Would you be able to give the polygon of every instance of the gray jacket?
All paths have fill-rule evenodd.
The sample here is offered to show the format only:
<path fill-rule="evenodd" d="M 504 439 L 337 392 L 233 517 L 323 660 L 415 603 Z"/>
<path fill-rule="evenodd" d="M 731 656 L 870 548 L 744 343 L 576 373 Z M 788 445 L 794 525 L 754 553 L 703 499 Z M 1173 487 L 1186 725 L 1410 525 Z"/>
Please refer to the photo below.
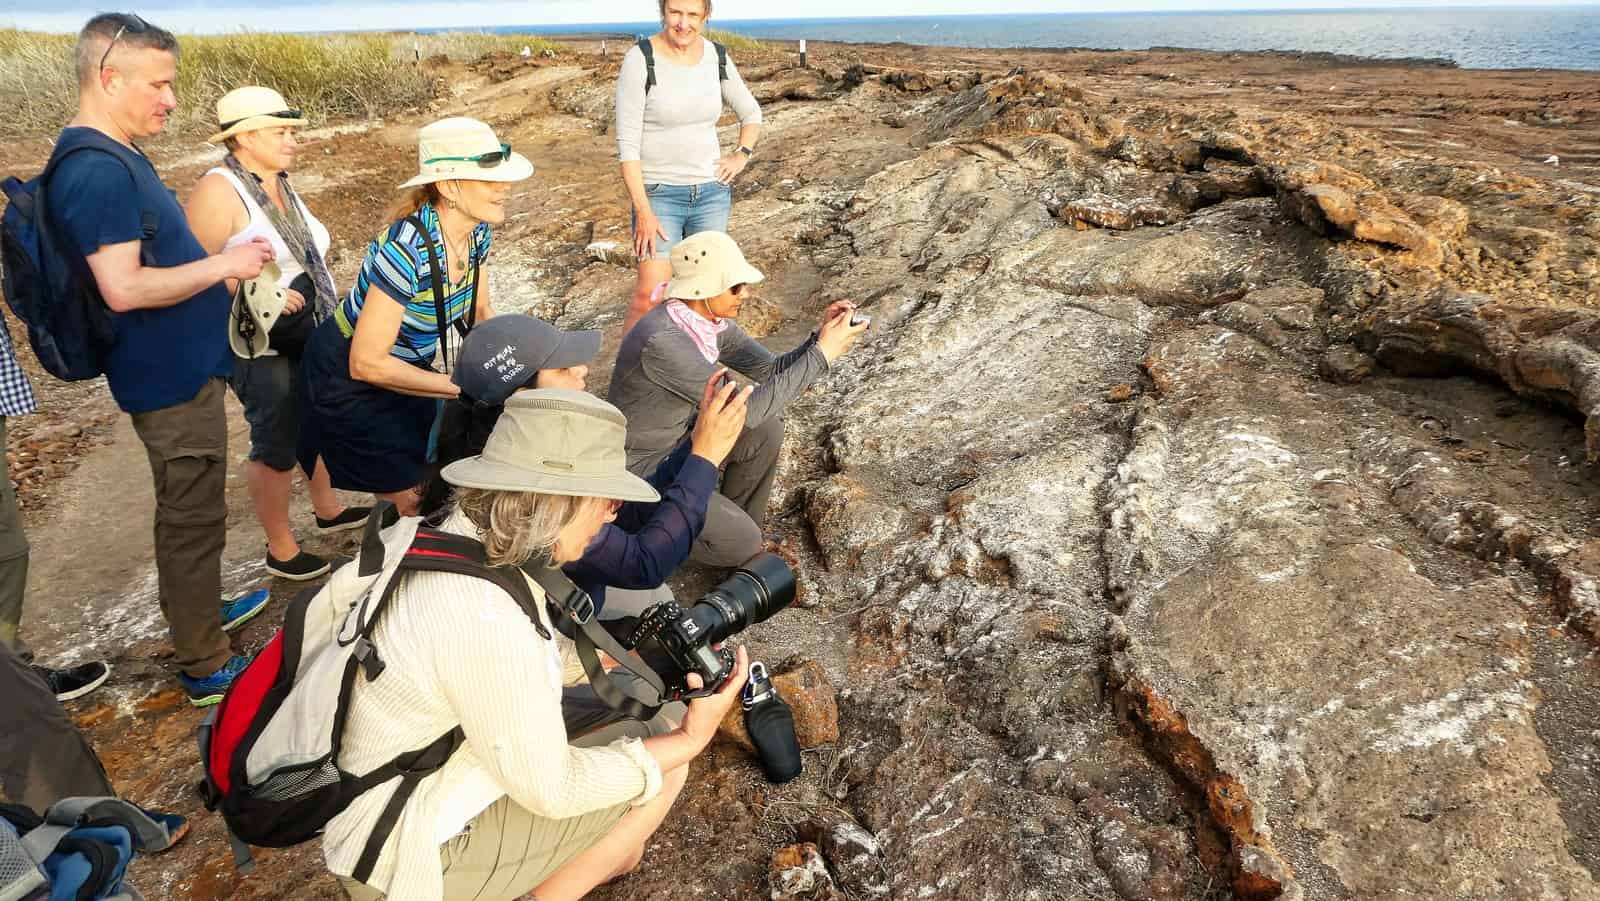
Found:
<path fill-rule="evenodd" d="M 718 337 L 719 363 L 708 362 L 688 335 L 671 320 L 663 303 L 641 318 L 625 338 L 619 350 L 607 397 L 628 418 L 627 447 L 629 470 L 642 475 L 651 471 L 686 434 L 695 416 L 707 380 L 719 365 L 739 372 L 758 385 L 748 401 L 747 429 L 781 414 L 784 407 L 829 368 L 826 358 L 816 344 L 815 334 L 787 353 L 778 357 L 733 323 Z"/>

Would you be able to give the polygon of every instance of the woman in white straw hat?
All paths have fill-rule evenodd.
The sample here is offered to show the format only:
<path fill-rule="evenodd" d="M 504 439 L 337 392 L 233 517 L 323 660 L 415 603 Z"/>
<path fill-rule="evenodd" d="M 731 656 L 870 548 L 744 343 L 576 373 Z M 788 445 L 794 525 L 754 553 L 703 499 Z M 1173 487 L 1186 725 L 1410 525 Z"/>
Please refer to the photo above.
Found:
<path fill-rule="evenodd" d="M 298 153 L 296 130 L 307 122 L 275 89 L 248 85 L 229 92 L 217 101 L 218 131 L 209 140 L 228 148 L 222 164 L 206 172 L 185 207 L 191 230 L 209 254 L 262 238 L 271 243 L 277 256 L 270 279 L 284 299 L 269 331 L 243 315 L 248 302 L 235 284 L 228 285 L 236 296 L 229 337 L 237 358 L 229 381 L 244 410 L 252 438 L 246 480 L 257 518 L 267 536 L 266 570 L 273 575 L 302 582 L 329 572 L 330 562 L 301 548 L 290 525 L 289 506 L 293 486 L 299 417 L 294 404 L 294 385 L 300 370 L 300 354 L 317 310 L 329 310 L 337 299 L 326 260 L 331 241 L 328 231 L 293 190 L 288 176 Z M 327 533 L 364 525 L 368 508 L 345 508 L 336 497 L 323 466 L 305 469 L 318 530 Z"/>
<path fill-rule="evenodd" d="M 490 250 L 490 226 L 504 221 L 510 185 L 533 175 L 533 164 L 499 140 L 487 124 L 470 118 L 448 118 L 423 127 L 418 136 L 419 173 L 399 187 L 408 191 L 392 211 L 392 221 L 369 247 L 354 287 L 313 334 L 306 353 L 301 387 L 305 398 L 299 456 L 302 463 L 322 456 L 334 487 L 367 492 L 394 503 L 403 515 L 414 515 L 421 499 L 417 488 L 426 480 L 430 434 L 441 400 L 458 396 L 460 388 L 449 378 L 453 347 L 473 324 L 495 315 L 483 270 Z"/>
<path fill-rule="evenodd" d="M 533 604 L 533 619 L 504 589 L 485 581 L 444 573 L 413 573 L 372 636 L 391 672 L 407 674 L 405 679 L 357 680 L 348 709 L 340 765 L 363 773 L 460 726 L 466 741 L 444 767 L 420 781 L 396 818 L 386 816 L 393 783 L 364 793 L 327 824 L 324 857 L 353 899 L 510 899 L 532 892 L 540 899 L 574 899 L 635 867 L 684 784 L 689 762 L 705 749 L 737 699 L 748 670 L 748 654 L 740 647 L 731 678 L 714 693 L 689 701 L 682 724 L 656 735 L 637 723 L 619 739 L 606 741 L 616 730 L 569 740 L 562 713 L 562 684 L 578 670 L 574 645 L 551 626 L 545 603 Z M 440 529 L 481 542 L 490 566 L 562 565 L 580 557 L 622 501 L 655 501 L 658 492 L 624 468 L 624 418 L 613 406 L 585 393 L 564 388 L 517 392 L 508 401 L 481 455 L 452 463 L 442 476 L 457 487 L 455 507 Z M 368 857 L 368 843 L 381 821 L 395 826 Z M 545 600 L 541 586 L 529 578 L 535 602 Z M 362 882 L 351 878 L 367 859 Z"/>

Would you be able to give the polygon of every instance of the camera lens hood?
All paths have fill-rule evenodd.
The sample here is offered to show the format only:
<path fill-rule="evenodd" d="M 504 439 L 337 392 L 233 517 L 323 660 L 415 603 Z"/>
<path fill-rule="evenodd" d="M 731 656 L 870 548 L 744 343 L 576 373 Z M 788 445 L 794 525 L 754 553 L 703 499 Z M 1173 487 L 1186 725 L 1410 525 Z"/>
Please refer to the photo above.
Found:
<path fill-rule="evenodd" d="M 736 570 L 735 577 L 742 577 L 750 582 L 759 605 L 760 615 L 756 621 L 764 620 L 772 614 L 788 606 L 794 600 L 796 589 L 796 578 L 794 572 L 782 558 L 772 553 L 761 553 Z"/>

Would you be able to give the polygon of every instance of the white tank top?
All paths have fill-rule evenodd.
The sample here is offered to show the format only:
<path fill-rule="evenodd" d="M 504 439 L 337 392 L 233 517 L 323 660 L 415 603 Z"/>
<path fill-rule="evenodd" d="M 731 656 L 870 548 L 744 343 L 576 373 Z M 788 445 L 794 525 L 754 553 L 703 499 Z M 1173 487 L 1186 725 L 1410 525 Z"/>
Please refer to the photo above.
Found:
<path fill-rule="evenodd" d="M 227 240 L 224 246 L 225 250 L 260 237 L 266 238 L 272 245 L 276 254 L 276 261 L 281 270 L 280 287 L 286 287 L 305 271 L 281 236 L 232 171 L 222 167 L 210 169 L 206 174 L 219 174 L 231 184 L 243 203 L 249 218 L 245 227 Z M 299 207 L 318 251 L 325 258 L 331 243 L 331 236 L 326 228 L 301 201 Z"/>

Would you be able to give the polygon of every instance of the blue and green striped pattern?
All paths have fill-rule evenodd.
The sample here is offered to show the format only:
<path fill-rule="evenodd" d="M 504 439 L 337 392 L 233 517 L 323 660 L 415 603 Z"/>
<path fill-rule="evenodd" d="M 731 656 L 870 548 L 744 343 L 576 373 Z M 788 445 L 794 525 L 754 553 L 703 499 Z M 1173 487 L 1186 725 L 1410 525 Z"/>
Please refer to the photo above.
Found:
<path fill-rule="evenodd" d="M 392 224 L 370 245 L 353 289 L 343 302 L 342 319 L 353 329 L 371 289 L 375 288 L 404 306 L 402 324 L 391 352 L 395 357 L 417 365 L 431 366 L 436 350 L 439 332 L 433 290 L 433 281 L 424 241 L 432 240 L 442 273 L 446 270 L 446 254 L 437 213 L 431 205 L 424 204 L 417 215 L 427 227 L 427 235 L 421 234 L 411 222 L 403 220 Z M 447 326 L 466 316 L 471 301 L 473 268 L 483 265 L 490 247 L 491 237 L 487 224 L 479 224 L 473 233 L 473 246 L 468 272 L 458 285 L 446 285 L 446 308 Z"/>

